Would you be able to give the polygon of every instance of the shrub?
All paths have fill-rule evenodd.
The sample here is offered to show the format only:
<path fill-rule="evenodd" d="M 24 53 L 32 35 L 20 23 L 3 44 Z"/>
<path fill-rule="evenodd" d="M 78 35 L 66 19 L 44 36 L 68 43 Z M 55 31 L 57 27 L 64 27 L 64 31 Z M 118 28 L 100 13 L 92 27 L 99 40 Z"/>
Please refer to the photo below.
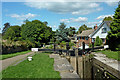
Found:
<path fill-rule="evenodd" d="M 100 37 L 98 35 L 95 40 L 95 44 L 93 45 L 98 46 L 102 45 L 102 39 L 98 38 Z"/>
<path fill-rule="evenodd" d="M 72 42 L 69 42 L 69 45 L 71 49 L 72 47 L 72 46 L 76 45 Z"/>
<path fill-rule="evenodd" d="M 53 45 L 51 45 L 50 44 L 49 49 L 53 49 Z"/>
<path fill-rule="evenodd" d="M 65 48 L 66 44 L 65 40 L 64 42 L 63 40 L 60 44 L 60 48 Z"/>
<path fill-rule="evenodd" d="M 90 42 L 89 47 L 92 47 L 92 43 L 91 44 Z"/>

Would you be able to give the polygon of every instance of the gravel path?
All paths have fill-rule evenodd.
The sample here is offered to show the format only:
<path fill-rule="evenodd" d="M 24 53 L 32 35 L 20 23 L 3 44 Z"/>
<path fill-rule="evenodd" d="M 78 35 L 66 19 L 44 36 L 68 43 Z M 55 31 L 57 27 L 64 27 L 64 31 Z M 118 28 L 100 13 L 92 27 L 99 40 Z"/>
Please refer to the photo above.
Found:
<path fill-rule="evenodd" d="M 34 52 L 29 52 L 29 53 L 21 55 L 20 55 L 6 59 L 2 60 L 0 60 L 0 72 L 5 69 L 9 66 L 20 60 L 25 58 L 29 55 L 34 54 Z"/>
<path fill-rule="evenodd" d="M 73 78 L 77 80 L 79 80 L 80 79 L 78 75 L 74 70 L 70 63 L 68 62 L 66 58 L 62 58 L 57 54 L 50 54 L 50 56 L 49 54 L 50 58 L 54 58 L 54 69 L 55 71 L 59 71 L 60 73 L 61 78 L 63 79 L 64 78 L 69 78 L 67 79 Z"/>

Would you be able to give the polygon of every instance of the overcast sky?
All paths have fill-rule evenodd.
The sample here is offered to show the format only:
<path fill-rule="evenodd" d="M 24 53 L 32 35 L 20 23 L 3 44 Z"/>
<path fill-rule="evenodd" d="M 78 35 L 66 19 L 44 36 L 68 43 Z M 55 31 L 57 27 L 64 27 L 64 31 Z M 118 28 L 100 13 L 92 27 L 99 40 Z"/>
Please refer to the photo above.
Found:
<path fill-rule="evenodd" d="M 94 27 L 95 24 L 99 25 L 103 19 L 105 17 L 109 16 L 113 16 L 114 12 L 118 5 L 118 3 L 117 2 L 113 2 L 110 0 L 111 2 L 81 2 L 83 1 L 75 2 L 67 2 L 64 0 L 64 2 L 33 2 L 36 0 L 26 0 L 22 2 L 10 2 L 6 0 L 7 1 L 2 2 L 2 22 L 1 27 L 3 27 L 4 23 L 9 22 L 11 26 L 12 25 L 21 25 L 25 19 L 31 20 L 35 20 L 36 19 L 42 21 L 47 21 L 49 26 L 54 30 L 58 29 L 60 22 L 64 22 L 67 26 L 68 27 L 73 26 L 71 27 L 75 27 L 77 30 L 81 25 L 85 24 L 89 27 Z M 1 6 L 1 2 L 0 4 Z M 29 2 L 30 1 L 32 2 Z"/>

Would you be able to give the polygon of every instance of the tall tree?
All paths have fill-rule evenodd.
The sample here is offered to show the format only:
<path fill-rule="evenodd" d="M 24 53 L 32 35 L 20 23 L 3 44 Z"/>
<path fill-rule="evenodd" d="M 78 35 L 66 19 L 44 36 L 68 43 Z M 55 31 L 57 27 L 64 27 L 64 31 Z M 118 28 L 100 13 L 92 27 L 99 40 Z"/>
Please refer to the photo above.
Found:
<path fill-rule="evenodd" d="M 77 30 L 73 27 L 67 28 L 68 30 L 68 34 L 69 36 L 73 36 L 76 32 L 75 30 Z"/>
<path fill-rule="evenodd" d="M 23 21 L 24 23 L 29 22 L 29 20 L 27 19 Z"/>
<path fill-rule="evenodd" d="M 78 33 L 82 33 L 83 30 L 93 29 L 89 27 L 88 28 L 85 24 L 83 25 L 80 27 L 79 26 Z"/>
<path fill-rule="evenodd" d="M 115 13 L 113 17 L 113 20 L 110 26 L 111 32 L 110 30 L 107 36 L 107 43 L 108 43 L 111 50 L 120 50 L 120 4 L 119 4 L 117 9 L 116 9 Z"/>
<path fill-rule="evenodd" d="M 7 22 L 6 24 L 5 22 L 2 32 L 3 36 L 4 34 L 10 26 L 10 23 Z"/>
<path fill-rule="evenodd" d="M 38 20 L 34 20 L 32 21 L 26 22 L 26 23 L 22 25 L 22 27 L 21 34 L 23 39 L 28 40 L 35 44 L 37 48 L 38 47 L 42 44 L 45 43 L 47 44 L 50 40 L 52 36 L 52 29 L 46 25 L 42 22 Z"/>
<path fill-rule="evenodd" d="M 21 27 L 16 25 L 17 26 L 10 26 L 5 33 L 3 37 L 3 39 L 7 39 L 17 41 L 18 39 L 19 41 L 21 37 L 20 32 L 21 34 Z"/>
<path fill-rule="evenodd" d="M 64 23 L 60 23 L 59 27 L 56 31 L 56 34 L 57 40 L 61 42 L 61 41 L 65 41 L 69 40 L 68 37 L 68 29 L 67 29 L 65 24 Z"/>
<path fill-rule="evenodd" d="M 48 25 L 48 22 L 46 21 L 42 22 L 46 25 Z"/>

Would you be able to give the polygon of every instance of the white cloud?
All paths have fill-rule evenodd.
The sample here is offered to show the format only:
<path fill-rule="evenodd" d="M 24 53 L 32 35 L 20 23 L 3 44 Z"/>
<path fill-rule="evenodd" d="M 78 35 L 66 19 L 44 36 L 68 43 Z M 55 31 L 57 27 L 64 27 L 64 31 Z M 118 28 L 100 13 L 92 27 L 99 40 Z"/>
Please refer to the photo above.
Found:
<path fill-rule="evenodd" d="M 75 22 L 85 22 L 89 19 L 86 17 L 79 17 L 77 18 L 73 18 L 65 19 L 61 19 L 60 22 L 66 22 L 64 23 Z"/>
<path fill-rule="evenodd" d="M 110 6 L 114 6 L 118 5 L 118 2 L 105 2 Z"/>
<path fill-rule="evenodd" d="M 114 6 L 118 5 L 119 0 L 106 0 L 105 3 L 106 3 L 110 6 Z"/>
<path fill-rule="evenodd" d="M 70 18 L 71 22 L 85 22 L 89 19 L 85 17 L 77 17 L 79 18 L 74 19 L 76 18 Z"/>
<path fill-rule="evenodd" d="M 46 9 L 53 12 L 60 13 L 66 13 L 77 14 L 82 15 L 91 13 L 96 11 L 97 9 L 98 11 L 103 10 L 99 8 L 101 8 L 98 3 L 92 2 L 25 2 L 25 6 L 26 4 L 27 6 L 39 9 Z M 32 1 L 34 0 L 30 0 Z M 67 0 L 63 0 L 65 1 Z"/>
<path fill-rule="evenodd" d="M 61 19 L 60 22 L 70 23 L 68 22 L 70 22 L 69 19 Z"/>
<path fill-rule="evenodd" d="M 101 20 L 97 22 L 88 22 L 85 24 L 89 27 L 92 27 L 93 28 L 97 23 L 98 27 L 101 22 L 102 24 L 102 20 Z"/>
<path fill-rule="evenodd" d="M 100 20 L 98 19 L 104 19 L 104 18 L 109 16 L 112 17 L 113 17 L 113 14 L 109 14 L 111 15 L 102 15 L 96 18 L 96 19 Z"/>
<path fill-rule="evenodd" d="M 17 14 L 13 14 L 9 15 L 10 17 L 15 18 L 19 20 L 23 20 L 33 18 L 37 16 L 36 14 L 29 13 L 27 14 L 20 14 L 22 15 Z"/>
<path fill-rule="evenodd" d="M 50 26 L 52 25 L 47 25 L 52 28 L 57 28 L 57 26 L 56 25 Z"/>

